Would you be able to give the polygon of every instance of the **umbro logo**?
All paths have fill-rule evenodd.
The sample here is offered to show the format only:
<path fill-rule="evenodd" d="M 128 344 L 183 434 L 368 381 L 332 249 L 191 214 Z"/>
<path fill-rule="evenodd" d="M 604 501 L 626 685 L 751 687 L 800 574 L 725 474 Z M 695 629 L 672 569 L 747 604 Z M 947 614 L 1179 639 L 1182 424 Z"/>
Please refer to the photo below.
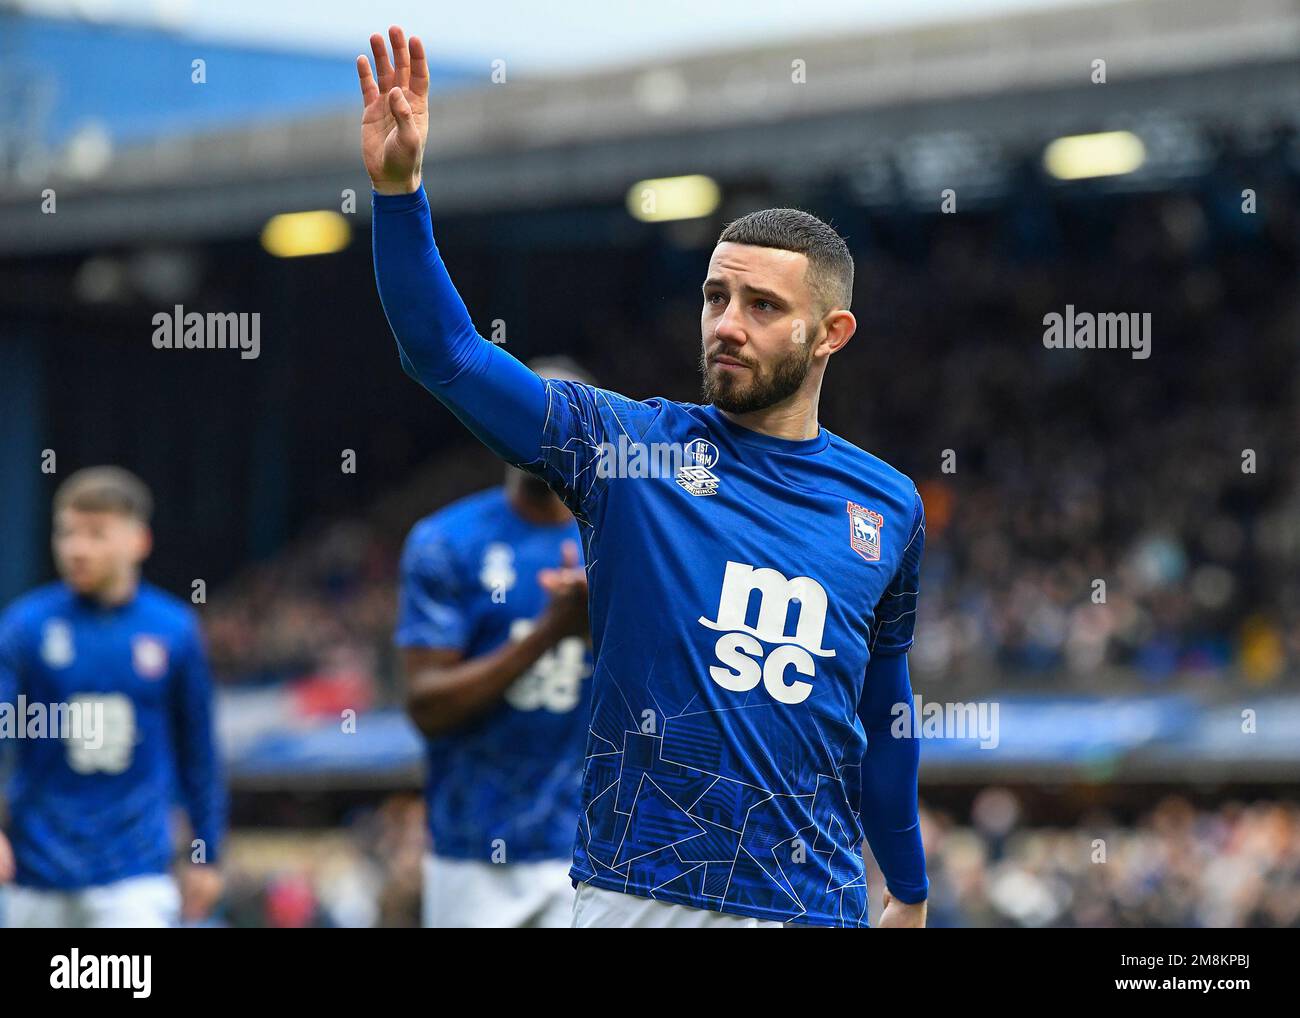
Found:
<path fill-rule="evenodd" d="M 684 464 L 677 472 L 676 479 L 677 483 L 692 496 L 706 496 L 716 494 L 721 480 L 709 469 L 716 465 L 720 456 L 716 446 L 704 439 L 694 439 L 684 446 Z"/>

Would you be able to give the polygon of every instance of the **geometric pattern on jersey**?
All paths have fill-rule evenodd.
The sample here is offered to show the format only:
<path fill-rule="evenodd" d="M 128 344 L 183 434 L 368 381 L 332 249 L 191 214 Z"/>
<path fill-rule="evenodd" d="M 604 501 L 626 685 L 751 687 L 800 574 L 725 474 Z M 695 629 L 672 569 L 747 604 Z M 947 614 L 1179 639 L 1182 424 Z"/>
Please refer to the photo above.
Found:
<path fill-rule="evenodd" d="M 639 401 L 576 382 L 550 380 L 541 459 L 523 466 L 545 480 L 570 507 L 581 528 L 588 571 L 595 666 L 573 877 L 606 888 L 680 904 L 788 922 L 836 926 L 865 926 L 867 902 L 859 805 L 865 734 L 857 714 L 871 655 L 904 653 L 912 641 L 924 531 L 921 501 L 910 478 L 824 429 L 807 441 L 788 441 L 743 429 L 713 408 L 658 399 Z M 620 442 L 708 449 L 705 482 L 679 484 L 675 477 L 609 476 L 600 463 Z"/>

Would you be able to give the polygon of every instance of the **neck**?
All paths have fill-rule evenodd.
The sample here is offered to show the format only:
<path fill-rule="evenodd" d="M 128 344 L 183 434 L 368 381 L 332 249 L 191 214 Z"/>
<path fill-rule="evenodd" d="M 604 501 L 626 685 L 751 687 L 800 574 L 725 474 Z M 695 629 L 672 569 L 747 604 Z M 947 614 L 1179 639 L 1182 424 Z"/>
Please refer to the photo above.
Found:
<path fill-rule="evenodd" d="M 786 400 L 760 410 L 741 413 L 733 413 L 719 408 L 719 412 L 736 424 L 765 435 L 795 441 L 815 438 L 819 432 L 818 410 L 819 392 L 800 390 Z"/>
<path fill-rule="evenodd" d="M 521 485 L 514 485 L 507 490 L 507 497 L 512 509 L 528 522 L 546 525 L 566 522 L 571 514 L 567 508 L 561 501 L 548 491 L 546 495 L 541 497 L 534 497 Z"/>
<path fill-rule="evenodd" d="M 137 571 L 131 570 L 114 579 L 98 590 L 91 593 L 89 597 L 102 607 L 109 608 L 118 606 L 129 602 L 134 596 L 139 584 L 139 575 Z"/>

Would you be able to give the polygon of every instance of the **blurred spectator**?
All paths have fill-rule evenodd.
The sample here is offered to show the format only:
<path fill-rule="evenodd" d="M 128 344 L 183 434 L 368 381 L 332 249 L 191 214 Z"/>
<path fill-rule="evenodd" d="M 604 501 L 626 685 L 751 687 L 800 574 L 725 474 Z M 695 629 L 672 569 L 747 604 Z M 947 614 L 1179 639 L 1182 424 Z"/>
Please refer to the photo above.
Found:
<path fill-rule="evenodd" d="M 374 807 L 357 811 L 342 829 L 264 828 L 233 831 L 226 863 L 227 887 L 224 911 L 227 924 L 240 927 L 355 927 L 419 927 L 421 860 L 426 834 L 422 799 L 414 793 L 395 793 Z"/>
<path fill-rule="evenodd" d="M 1109 195 L 1103 208 L 1027 203 L 1019 214 L 1053 221 L 1025 238 L 1008 233 L 1005 211 L 904 220 L 915 242 L 891 241 L 901 224 L 871 221 L 856 233 L 858 338 L 839 354 L 822 396 L 824 425 L 886 458 L 919 482 L 929 521 L 914 668 L 917 683 L 967 692 L 1012 682 L 1130 688 L 1177 683 L 1294 684 L 1300 669 L 1300 233 L 1295 197 L 1279 187 L 1253 240 L 1207 214 L 1187 194 Z M 490 459 L 467 438 L 367 520 L 336 520 L 221 591 L 205 613 L 215 666 L 226 682 L 252 683 L 361 669 L 391 698 L 394 688 L 390 643 L 397 553 L 410 522 L 479 483 L 464 463 Z M 596 366 L 608 386 L 635 395 L 693 399 L 690 344 L 698 334 L 697 307 L 673 299 L 646 322 L 620 318 L 617 358 Z M 1043 346 L 1043 316 L 1071 304 L 1081 310 L 1151 313 L 1151 358 L 1135 359 L 1126 350 L 1054 350 Z M 574 347 L 586 350 L 611 323 L 584 317 Z M 662 355 L 664 336 L 675 337 L 674 356 Z"/>
<path fill-rule="evenodd" d="M 1293 802 L 1229 802 L 1210 810 L 1196 810 L 1185 799 L 1170 795 L 1130 826 L 1100 816 L 1070 828 L 1019 826 L 1014 795 L 1005 789 L 987 790 L 976 799 L 972 826 L 963 825 L 947 814 L 923 808 L 922 819 L 931 883 L 929 915 L 931 926 L 1114 927 L 1300 927 L 1300 806 Z"/>
<path fill-rule="evenodd" d="M 1300 927 L 1300 805 L 1285 801 L 1225 802 L 1212 808 L 1195 808 L 1183 797 L 1168 795 L 1128 824 L 1098 813 L 1071 827 L 1030 825 L 1016 792 L 993 786 L 976 795 L 966 821 L 923 804 L 921 816 L 931 883 L 929 924 L 938 927 Z M 404 793 L 390 796 L 375 809 L 361 811 L 343 831 L 237 832 L 231 837 L 225 916 L 235 926 L 418 927 L 421 852 L 424 841 L 423 806 L 417 795 Z M 875 920 L 879 913 L 882 878 L 872 862 L 869 876 Z"/>

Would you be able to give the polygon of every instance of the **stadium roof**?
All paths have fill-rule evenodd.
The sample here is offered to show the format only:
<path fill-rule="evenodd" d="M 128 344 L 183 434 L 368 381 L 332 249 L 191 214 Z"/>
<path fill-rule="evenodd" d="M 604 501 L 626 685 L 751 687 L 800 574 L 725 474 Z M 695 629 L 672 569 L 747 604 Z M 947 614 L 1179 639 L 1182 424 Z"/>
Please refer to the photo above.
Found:
<path fill-rule="evenodd" d="M 349 105 L 357 95 L 352 53 L 321 54 L 214 42 L 157 27 L 21 14 L 0 0 L 0 95 L 6 100 L 0 110 L 0 137 L 9 136 L 12 145 L 18 136 L 28 145 L 58 146 L 75 133 L 95 129 L 114 146 L 143 142 L 158 137 L 247 127 L 253 124 L 330 111 Z M 436 63 L 430 67 L 433 89 L 470 80 L 468 67 Z M 205 83 L 192 83 L 193 61 L 204 61 Z"/>
<path fill-rule="evenodd" d="M 561 202 L 617 200 L 636 179 L 705 172 L 725 181 L 751 179 L 797 182 L 834 174 L 862 177 L 865 193 L 883 151 L 906 162 L 928 194 L 935 180 L 978 181 L 1007 152 L 1029 152 L 1061 134 L 1123 127 L 1143 131 L 1153 147 L 1152 172 L 1197 162 L 1196 123 L 1228 124 L 1238 128 L 1295 123 L 1300 104 L 1300 5 L 1294 0 L 1141 0 L 1075 9 L 1057 9 L 836 39 L 793 40 L 755 50 L 629 68 L 610 73 L 527 80 L 445 92 L 431 98 L 431 137 L 424 176 L 433 206 L 444 211 L 529 207 Z M 88 244 L 247 235 L 277 211 L 338 207 L 341 190 L 368 191 L 357 150 L 357 107 L 351 55 L 338 63 L 347 92 L 337 112 L 201 136 L 169 137 L 116 150 L 95 173 L 79 173 L 75 158 L 48 168 L 35 179 L 0 181 L 0 251 L 75 249 Z M 58 186 L 60 215 L 42 217 L 32 196 L 43 186 Z M 1096 59 L 1106 60 L 1106 84 L 1092 82 Z M 806 84 L 792 83 L 794 60 L 804 61 Z"/>

